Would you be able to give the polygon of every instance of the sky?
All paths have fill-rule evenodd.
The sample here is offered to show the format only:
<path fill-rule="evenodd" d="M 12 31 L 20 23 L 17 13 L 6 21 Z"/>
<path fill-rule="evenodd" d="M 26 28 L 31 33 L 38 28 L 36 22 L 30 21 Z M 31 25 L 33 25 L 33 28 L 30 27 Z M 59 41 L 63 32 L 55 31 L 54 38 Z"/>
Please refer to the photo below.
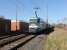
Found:
<path fill-rule="evenodd" d="M 3 16 L 8 19 L 15 20 L 16 18 L 16 2 L 17 4 L 17 13 L 18 11 L 17 16 L 17 20 L 21 20 L 26 21 L 28 22 L 31 17 L 36 15 L 34 13 L 34 12 L 36 10 L 32 9 L 37 7 L 41 9 L 37 10 L 38 14 L 37 12 L 38 16 L 38 17 L 42 18 L 45 22 L 46 21 L 47 15 L 47 2 L 48 4 L 48 19 L 49 23 L 55 23 L 64 22 L 65 21 L 64 18 L 67 18 L 67 0 L 17 0 L 17 3 L 16 0 L 0 0 L 0 16 Z M 62 20 L 62 21 L 61 22 L 61 20 Z"/>

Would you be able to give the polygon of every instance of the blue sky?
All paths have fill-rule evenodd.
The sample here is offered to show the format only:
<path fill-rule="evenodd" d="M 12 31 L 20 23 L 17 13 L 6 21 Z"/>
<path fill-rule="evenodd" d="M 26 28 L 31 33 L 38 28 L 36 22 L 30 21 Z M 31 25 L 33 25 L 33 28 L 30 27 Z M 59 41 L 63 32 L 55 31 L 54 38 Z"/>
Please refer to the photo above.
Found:
<path fill-rule="evenodd" d="M 33 16 L 35 16 L 34 13 L 34 9 L 32 8 L 39 7 L 41 8 L 38 10 L 38 16 L 44 20 L 45 22 L 46 20 L 47 13 L 46 9 L 47 11 L 46 4 L 47 0 L 18 0 L 18 20 L 22 20 L 27 21 Z M 54 23 L 58 22 L 65 17 L 67 17 L 67 0 L 48 0 L 48 18 L 50 23 Z M 0 0 L 0 15 L 2 16 L 6 16 L 4 17 L 12 20 L 16 19 L 16 0 Z"/>

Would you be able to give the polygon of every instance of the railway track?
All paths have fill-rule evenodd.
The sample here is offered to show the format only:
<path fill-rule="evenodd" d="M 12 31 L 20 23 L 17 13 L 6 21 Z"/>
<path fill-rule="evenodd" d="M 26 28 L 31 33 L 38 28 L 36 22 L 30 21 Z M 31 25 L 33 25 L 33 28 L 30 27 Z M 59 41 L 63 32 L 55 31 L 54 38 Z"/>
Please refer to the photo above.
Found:
<path fill-rule="evenodd" d="M 9 50 L 16 47 L 22 43 L 24 43 L 24 42 L 29 40 L 33 38 L 35 36 L 33 35 L 22 35 L 24 34 L 12 37 L 7 38 L 0 40 L 0 50 Z"/>
<path fill-rule="evenodd" d="M 0 47 L 4 46 L 5 45 L 13 42 L 17 40 L 25 37 L 29 35 L 21 34 L 20 35 L 8 37 L 0 40 Z"/>
<path fill-rule="evenodd" d="M 16 50 L 14 49 L 18 50 L 43 50 L 44 43 L 45 45 L 47 41 L 47 35 L 45 35 L 41 34 L 43 35 L 38 35 L 37 37 L 33 39 L 29 42 L 23 46 L 22 46 L 18 48 L 13 49 Z"/>
<path fill-rule="evenodd" d="M 0 40 L 6 38 L 16 36 L 18 35 L 6 35 L 7 36 L 2 36 L 1 35 Z M 21 34 L 17 34 L 19 35 Z"/>
<path fill-rule="evenodd" d="M 42 42 L 41 41 L 44 39 L 44 35 L 22 35 L 24 34 L 16 36 L 15 36 L 7 38 L 0 40 L 0 50 L 33 50 L 31 49 L 36 50 L 38 49 L 33 49 L 37 47 L 37 45 L 40 45 L 38 44 Z M 42 45 L 41 44 L 41 46 L 42 46 Z"/>
<path fill-rule="evenodd" d="M 0 40 L 11 36 L 9 35 L 5 36 L 0 37 Z"/>

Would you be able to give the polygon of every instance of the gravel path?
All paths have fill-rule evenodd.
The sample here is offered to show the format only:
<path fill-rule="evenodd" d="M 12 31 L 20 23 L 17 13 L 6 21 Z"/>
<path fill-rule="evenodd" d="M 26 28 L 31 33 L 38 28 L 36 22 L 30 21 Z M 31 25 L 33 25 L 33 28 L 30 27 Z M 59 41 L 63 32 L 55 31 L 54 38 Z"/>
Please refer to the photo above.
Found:
<path fill-rule="evenodd" d="M 46 44 L 47 36 L 48 35 L 38 35 L 37 37 L 33 39 L 29 42 L 23 46 L 17 49 L 18 50 L 43 50 L 43 46 L 45 42 Z"/>

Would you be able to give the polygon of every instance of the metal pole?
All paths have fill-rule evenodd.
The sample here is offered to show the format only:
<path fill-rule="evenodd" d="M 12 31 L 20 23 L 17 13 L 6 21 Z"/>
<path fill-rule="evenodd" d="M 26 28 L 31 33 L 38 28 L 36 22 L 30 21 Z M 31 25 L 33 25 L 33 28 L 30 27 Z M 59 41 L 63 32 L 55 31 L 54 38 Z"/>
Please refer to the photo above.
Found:
<path fill-rule="evenodd" d="M 17 7 L 18 9 L 18 3 L 17 5 L 18 0 L 16 0 L 16 32 L 17 30 L 17 18 L 18 12 Z"/>
<path fill-rule="evenodd" d="M 47 26 L 48 28 L 48 0 L 47 0 L 46 5 L 46 15 L 47 13 L 46 18 Z"/>

